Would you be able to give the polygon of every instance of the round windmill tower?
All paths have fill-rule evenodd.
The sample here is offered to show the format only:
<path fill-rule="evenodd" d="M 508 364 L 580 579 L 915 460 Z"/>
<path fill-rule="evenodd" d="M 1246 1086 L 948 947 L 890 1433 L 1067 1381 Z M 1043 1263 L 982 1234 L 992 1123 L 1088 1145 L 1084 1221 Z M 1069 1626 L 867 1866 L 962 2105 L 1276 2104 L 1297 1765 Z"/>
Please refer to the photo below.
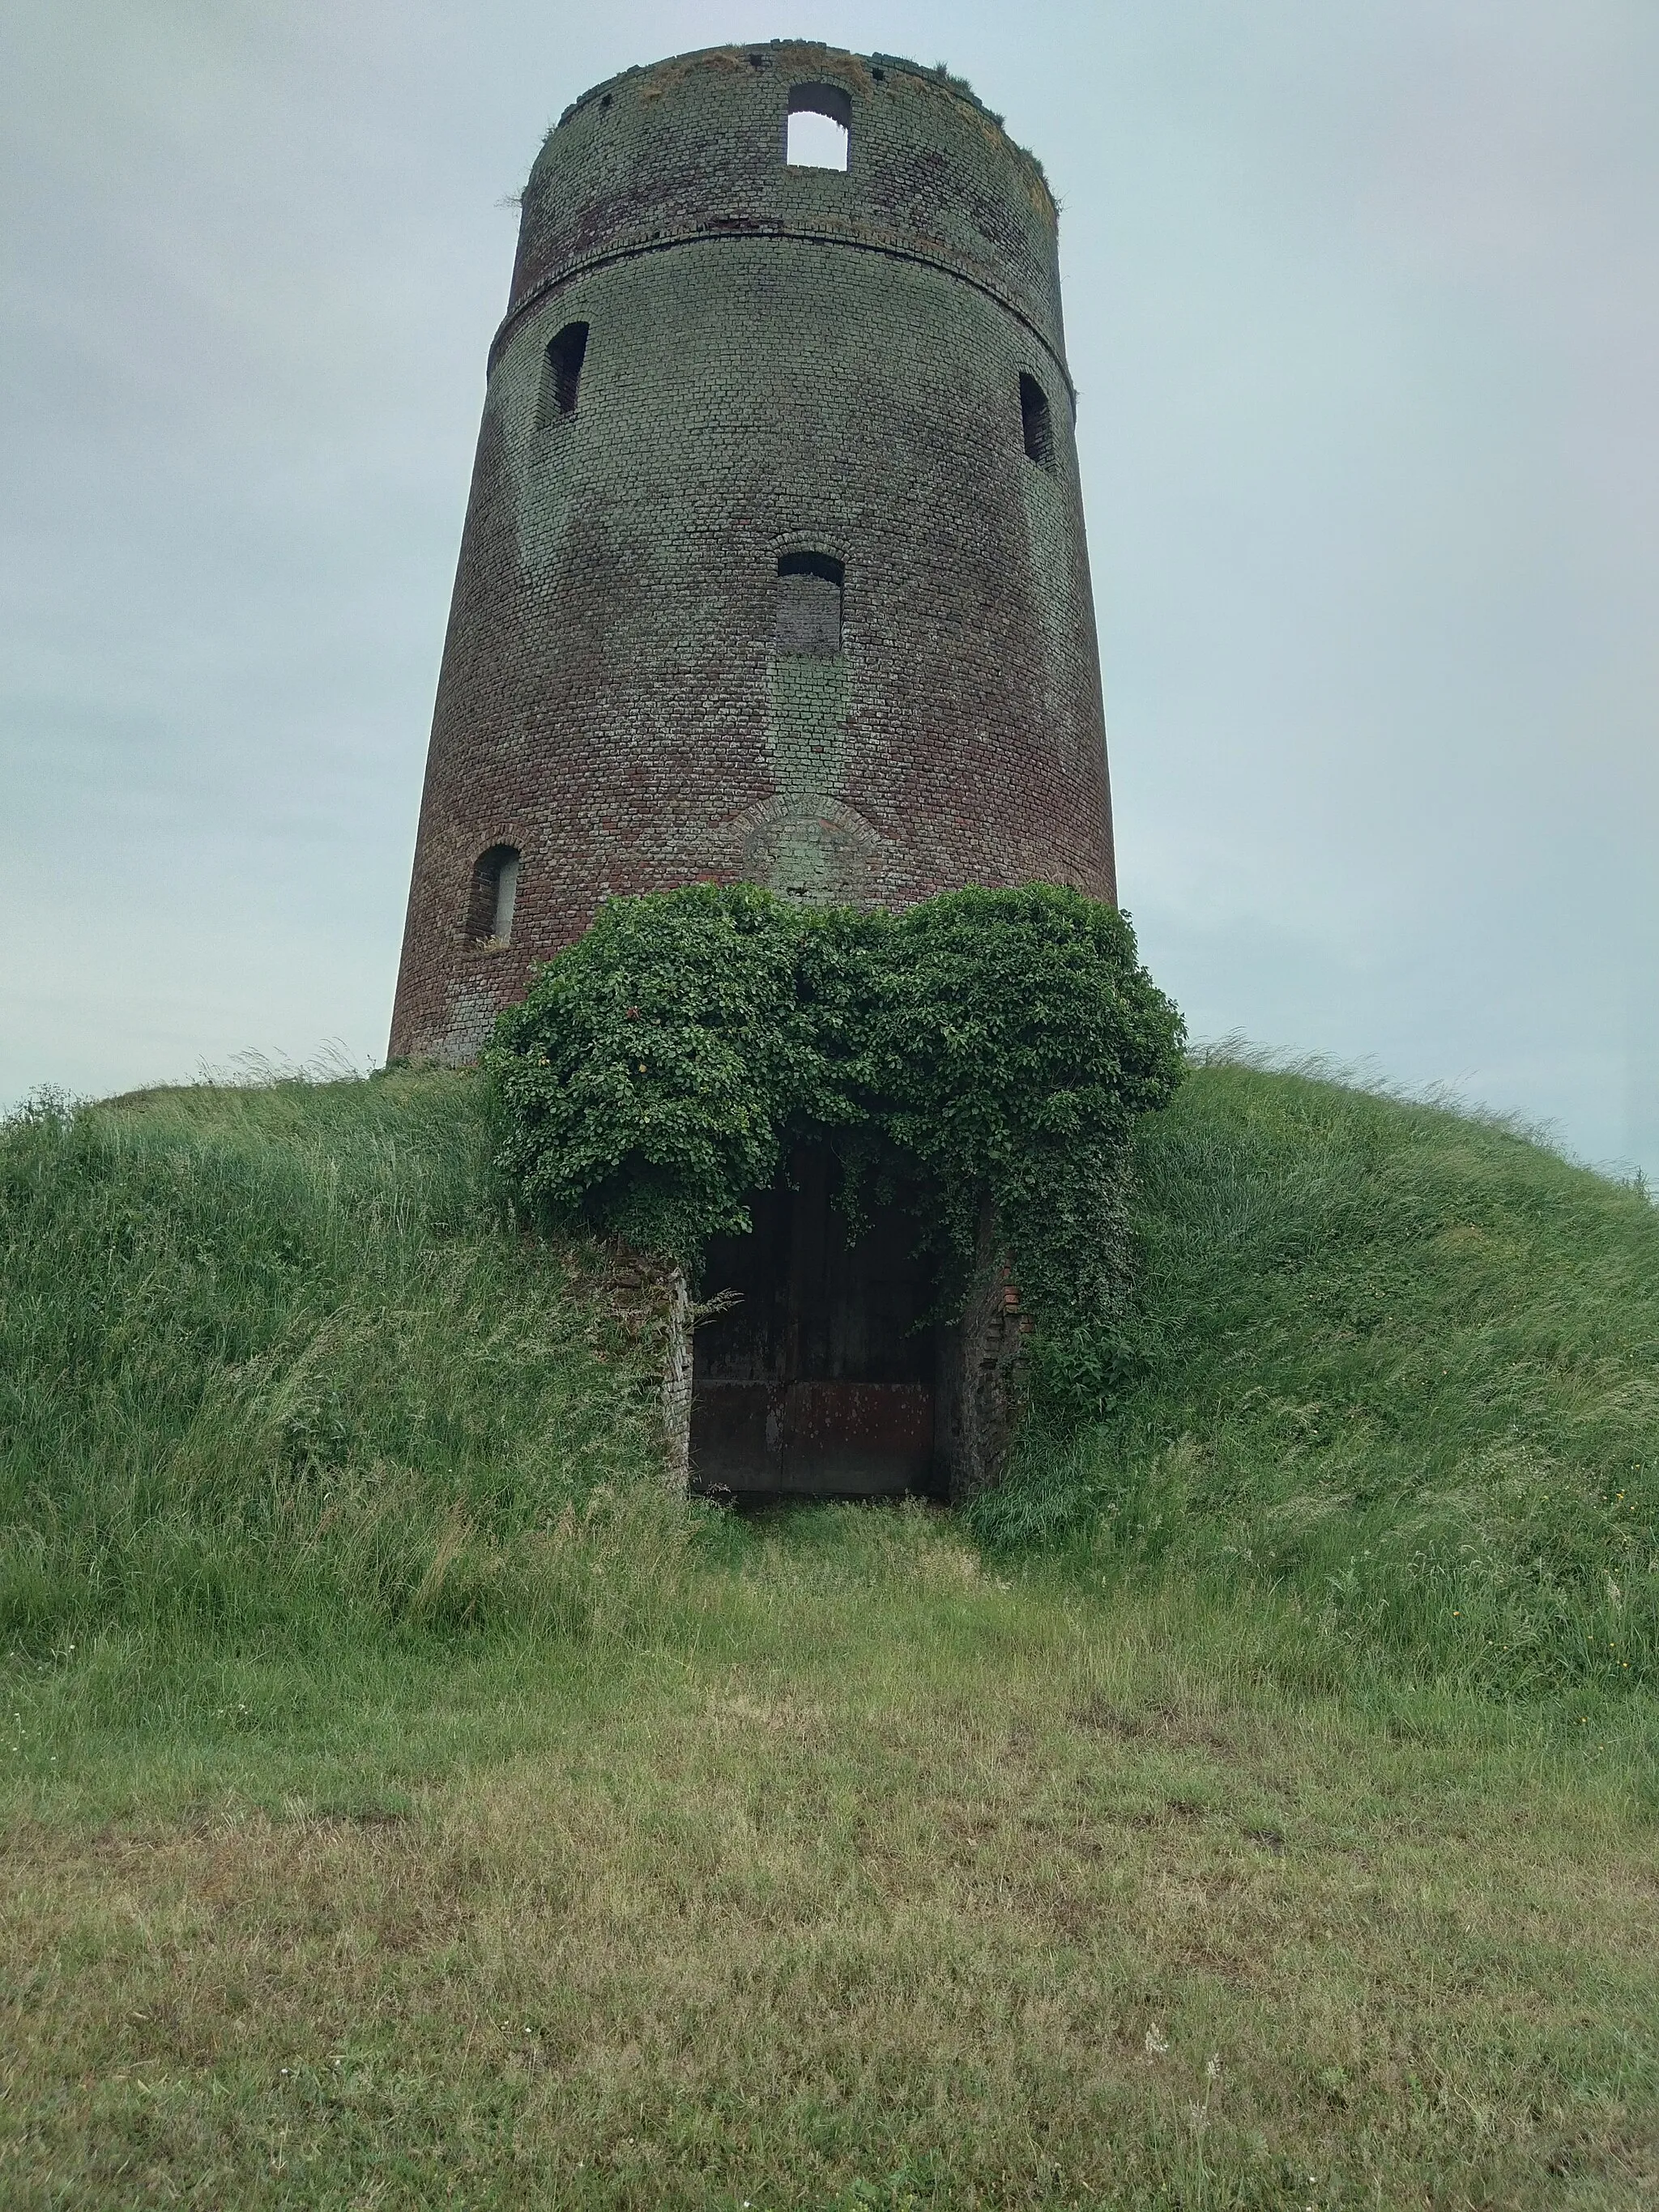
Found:
<path fill-rule="evenodd" d="M 756 881 L 800 898 L 900 906 L 960 884 L 1056 881 L 1109 899 L 1115 890 L 1101 690 L 1060 303 L 1055 208 L 1040 168 L 959 82 L 896 58 L 782 41 L 702 52 L 624 73 L 571 106 L 532 169 L 507 315 L 490 349 L 488 390 L 436 705 L 392 1038 L 393 1054 L 468 1059 L 536 965 L 584 931 L 605 897 L 707 879 Z"/>

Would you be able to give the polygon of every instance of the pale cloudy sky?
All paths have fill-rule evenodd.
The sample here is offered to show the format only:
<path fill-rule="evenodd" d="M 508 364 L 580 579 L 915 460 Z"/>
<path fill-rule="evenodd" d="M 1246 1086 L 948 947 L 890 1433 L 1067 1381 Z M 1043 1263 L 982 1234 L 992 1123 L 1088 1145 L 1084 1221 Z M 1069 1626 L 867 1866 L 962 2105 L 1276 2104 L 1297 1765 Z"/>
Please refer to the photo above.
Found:
<path fill-rule="evenodd" d="M 490 337 L 505 301 L 518 189 L 548 122 L 586 85 L 629 64 L 706 44 L 798 33 L 950 63 L 1042 158 L 1060 196 L 1066 305 L 1110 728 L 1122 888 L 1152 968 L 1204 1036 L 1233 1032 L 1546 1120 L 1580 1157 L 1659 1165 L 1659 9 L 1651 0 L 1106 0 L 1085 6 L 614 0 L 605 8 L 474 0 L 0 0 L 0 1104 L 44 1082 L 102 1092 L 259 1053 L 309 1060 L 331 1042 L 361 1065 L 383 1054 L 428 719 Z"/>

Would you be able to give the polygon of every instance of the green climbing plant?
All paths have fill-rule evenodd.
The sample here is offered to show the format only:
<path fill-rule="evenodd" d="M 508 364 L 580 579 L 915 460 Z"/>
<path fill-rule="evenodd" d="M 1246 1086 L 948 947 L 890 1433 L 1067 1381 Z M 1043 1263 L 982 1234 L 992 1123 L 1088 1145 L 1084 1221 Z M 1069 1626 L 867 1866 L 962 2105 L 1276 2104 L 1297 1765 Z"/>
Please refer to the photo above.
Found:
<path fill-rule="evenodd" d="M 843 1162 L 843 1203 L 856 1222 L 872 1197 L 902 1194 L 936 1262 L 944 1300 L 960 1297 L 986 1220 L 1011 1263 L 1032 1325 L 1030 1390 L 1051 1419 L 1097 1410 L 1109 1389 L 1130 1259 L 1125 1200 L 1133 1121 L 1171 1097 L 1183 1063 L 1182 1017 L 1139 964 L 1131 925 L 1115 908 L 1056 886 L 948 892 L 897 915 L 788 904 L 753 886 L 703 886 L 608 902 L 588 933 L 539 970 L 524 1002 L 501 1014 L 483 1060 L 500 1109 L 499 1165 L 531 1215 L 619 1237 L 697 1273 L 708 1238 L 748 1229 L 750 1195 L 775 1182 L 800 1140 L 825 1139 Z"/>

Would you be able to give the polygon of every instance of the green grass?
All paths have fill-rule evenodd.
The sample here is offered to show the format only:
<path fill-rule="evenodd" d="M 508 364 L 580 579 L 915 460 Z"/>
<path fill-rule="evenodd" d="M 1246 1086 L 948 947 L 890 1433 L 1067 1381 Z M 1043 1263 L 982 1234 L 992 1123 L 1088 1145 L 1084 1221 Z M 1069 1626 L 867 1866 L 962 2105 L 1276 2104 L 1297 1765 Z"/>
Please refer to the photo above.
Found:
<path fill-rule="evenodd" d="M 643 1292 L 619 1293 L 596 1249 L 539 1249 L 511 1233 L 486 1176 L 487 1135 L 475 1084 L 441 1075 L 165 1091 L 68 1115 L 47 1110 L 14 1127 L 0 1157 L 0 1431 L 4 1445 L 0 1641 L 28 1651 L 52 1649 L 106 1624 L 185 1634 L 279 1630 L 284 1639 L 536 1613 L 586 1603 L 562 1563 L 586 1522 L 606 1519 L 624 1492 L 635 1520 L 652 1505 L 653 1400 L 632 1340 L 650 1318 Z M 683 1541 L 685 1519 L 663 1508 L 658 1540 Z"/>
<path fill-rule="evenodd" d="M 1064 1450 L 1032 1438 L 1016 1478 L 974 1516 L 980 1534 L 1012 1547 L 1062 1543 L 1080 1566 L 1191 1577 L 1243 1597 L 1272 1591 L 1308 1621 L 1308 1646 L 1346 1679 L 1357 1662 L 1478 1683 L 1503 1694 L 1655 1683 L 1659 1658 L 1659 1217 L 1644 1193 L 1576 1168 L 1502 1125 L 1300 1077 L 1224 1064 L 1200 1070 L 1139 1144 L 1142 1282 L 1113 1417 Z"/>
<path fill-rule="evenodd" d="M 1490 1126 L 1293 1077 L 1205 1068 L 1143 1142 L 1142 1286 L 1113 1420 L 1064 1451 L 1031 1438 L 1010 1486 L 970 1516 L 827 1509 L 745 1524 L 671 1497 L 659 1480 L 650 1297 L 593 1250 L 524 1243 L 490 1198 L 477 1087 L 455 1075 L 168 1092 L 15 1126 L 0 1153 L 0 2202 L 7 2205 L 947 2207 L 1641 2206 L 1659 2196 L 1651 1425 L 1659 1258 L 1647 1202 Z"/>

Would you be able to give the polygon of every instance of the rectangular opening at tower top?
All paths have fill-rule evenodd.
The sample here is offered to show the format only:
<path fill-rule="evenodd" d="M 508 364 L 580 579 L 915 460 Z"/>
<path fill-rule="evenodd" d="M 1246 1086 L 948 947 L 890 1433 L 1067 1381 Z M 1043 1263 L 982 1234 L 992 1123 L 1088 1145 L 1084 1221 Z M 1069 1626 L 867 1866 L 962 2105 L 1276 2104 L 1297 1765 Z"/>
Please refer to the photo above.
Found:
<path fill-rule="evenodd" d="M 785 156 L 788 166 L 845 171 L 849 167 L 852 110 L 850 95 L 839 87 L 823 84 L 804 84 L 791 88 Z"/>

